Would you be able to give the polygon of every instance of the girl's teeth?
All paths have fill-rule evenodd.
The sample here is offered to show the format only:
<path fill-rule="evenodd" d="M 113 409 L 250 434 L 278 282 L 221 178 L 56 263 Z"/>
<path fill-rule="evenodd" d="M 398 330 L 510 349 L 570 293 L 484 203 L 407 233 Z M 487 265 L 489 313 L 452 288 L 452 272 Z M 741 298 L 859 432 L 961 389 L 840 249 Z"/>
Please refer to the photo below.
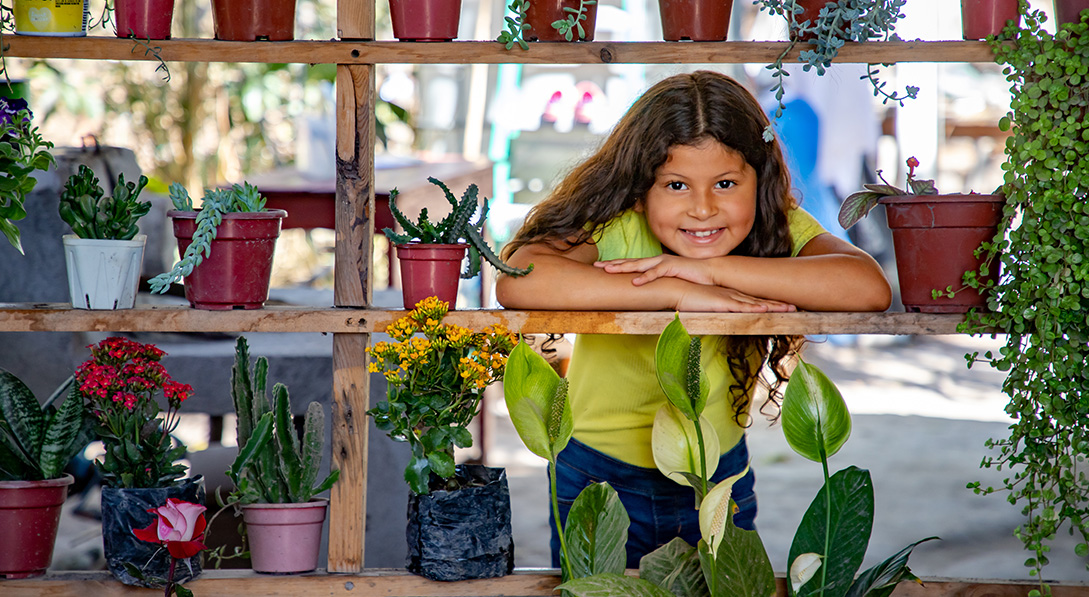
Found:
<path fill-rule="evenodd" d="M 689 233 L 695 236 L 701 238 L 710 236 L 717 231 L 710 230 L 708 231 L 693 231 Z"/>

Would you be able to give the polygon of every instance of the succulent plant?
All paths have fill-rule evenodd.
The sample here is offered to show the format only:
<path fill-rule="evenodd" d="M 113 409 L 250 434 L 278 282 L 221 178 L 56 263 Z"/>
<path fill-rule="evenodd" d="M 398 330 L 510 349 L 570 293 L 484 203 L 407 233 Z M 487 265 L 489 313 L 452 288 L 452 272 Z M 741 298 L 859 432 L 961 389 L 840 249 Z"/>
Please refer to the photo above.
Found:
<path fill-rule="evenodd" d="M 66 464 L 93 439 L 93 420 L 85 415 L 83 404 L 71 377 L 63 384 L 41 405 L 24 382 L 8 371 L 0 369 L 0 480 L 47 480 L 61 477 Z M 59 407 L 53 404 L 59 399 L 64 399 Z"/>
<path fill-rule="evenodd" d="M 382 231 L 394 245 L 410 243 L 447 244 L 468 243 L 469 263 L 461 278 L 471 278 L 480 273 L 481 256 L 499 271 L 512 276 L 523 276 L 533 270 L 532 266 L 522 269 L 512 267 L 503 262 L 488 245 L 483 236 L 483 227 L 489 208 L 487 198 L 483 200 L 479 217 L 474 224 L 471 219 L 478 209 L 478 187 L 474 184 L 469 185 L 459 202 L 444 183 L 430 176 L 427 180 L 442 189 L 452 208 L 450 213 L 438 223 L 431 222 L 426 208 L 422 209 L 417 222 L 413 222 L 396 207 L 397 189 L 390 191 L 389 206 L 394 217 L 405 231 L 403 235 L 386 228 Z"/>
<path fill-rule="evenodd" d="M 141 175 L 136 183 L 126 181 L 123 173 L 119 175 L 111 196 L 106 195 L 92 169 L 84 165 L 80 165 L 76 174 L 70 176 L 61 193 L 59 211 L 61 217 L 78 237 L 85 239 L 130 240 L 139 232 L 137 220 L 150 212 L 151 201 L 139 202 L 137 198 L 148 182 L 148 177 Z"/>
<path fill-rule="evenodd" d="M 319 484 L 315 485 L 320 468 L 324 438 L 324 412 L 319 402 L 311 402 L 305 415 L 303 437 L 301 443 L 295 430 L 287 387 L 277 382 L 272 389 L 273 402 L 266 396 L 268 360 L 260 356 L 251 368 L 248 345 L 243 336 L 236 343 L 236 360 L 232 372 L 232 396 L 237 417 L 237 434 L 238 456 L 226 473 L 236 487 L 235 493 L 241 503 L 306 503 L 315 495 L 329 490 L 339 477 L 339 471 L 334 470 Z"/>

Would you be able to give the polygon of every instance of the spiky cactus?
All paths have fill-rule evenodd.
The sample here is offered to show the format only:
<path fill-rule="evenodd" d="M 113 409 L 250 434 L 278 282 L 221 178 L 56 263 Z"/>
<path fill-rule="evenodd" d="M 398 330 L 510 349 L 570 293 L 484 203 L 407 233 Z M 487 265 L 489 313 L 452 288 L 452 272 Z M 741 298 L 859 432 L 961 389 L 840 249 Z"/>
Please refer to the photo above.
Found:
<path fill-rule="evenodd" d="M 71 377 L 56 390 L 44 405 L 40 405 L 29 388 L 15 375 L 0 368 L 0 480 L 47 480 L 61 477 L 66 464 L 93 439 L 93 420 L 85 414 L 83 402 Z M 58 399 L 64 399 L 58 408 L 53 403 Z"/>
<path fill-rule="evenodd" d="M 136 183 L 126 181 L 123 174 L 119 175 L 111 196 L 104 196 L 104 191 L 92 169 L 84 165 L 80 165 L 76 174 L 70 176 L 60 195 L 59 214 L 78 237 L 85 239 L 130 240 L 139 232 L 137 220 L 150 212 L 151 201 L 139 202 L 137 198 L 148 182 L 148 178 L 141 175 Z"/>
<path fill-rule="evenodd" d="M 248 345 L 243 336 L 236 343 L 236 360 L 232 372 L 232 396 L 237 417 L 237 442 L 240 453 L 226 473 L 236 487 L 235 493 L 241 503 L 306 503 L 315 495 L 329 490 L 339 477 L 339 471 L 334 470 L 319 484 L 315 485 L 320 467 L 324 436 L 324 412 L 319 402 L 311 402 L 305 415 L 303 439 L 300 443 L 293 421 L 287 387 L 277 382 L 272 389 L 273 402 L 266 396 L 268 360 L 260 356 L 251 369 Z"/>
<path fill-rule="evenodd" d="M 477 184 L 470 184 L 459 201 L 445 184 L 436 178 L 429 177 L 428 181 L 442 189 L 447 200 L 451 205 L 451 212 L 437 224 L 430 221 L 426 207 L 422 209 L 417 222 L 413 222 L 400 211 L 396 204 L 397 190 L 393 189 L 390 193 L 389 204 L 392 215 L 404 230 L 405 234 L 399 234 L 389 228 L 382 229 L 390 242 L 396 245 L 413 242 L 428 244 L 448 244 L 467 243 L 469 261 L 461 278 L 473 278 L 480 272 L 482 257 L 500 272 L 513 276 L 523 276 L 533 270 L 532 263 L 528 268 L 522 269 L 509 266 L 490 248 L 483 236 L 483 228 L 489 208 L 488 199 L 484 198 L 480 210 L 480 215 L 474 223 L 472 219 L 479 205 Z"/>

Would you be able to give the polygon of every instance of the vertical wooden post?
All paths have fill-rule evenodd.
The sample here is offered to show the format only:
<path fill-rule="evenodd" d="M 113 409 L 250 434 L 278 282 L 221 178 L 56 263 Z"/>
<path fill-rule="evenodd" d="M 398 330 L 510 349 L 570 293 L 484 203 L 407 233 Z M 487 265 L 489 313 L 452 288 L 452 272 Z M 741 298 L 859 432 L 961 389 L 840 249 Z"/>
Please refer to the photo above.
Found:
<path fill-rule="evenodd" d="M 372 301 L 371 269 L 373 248 L 374 170 L 374 108 L 375 84 L 374 65 L 342 65 L 337 65 L 336 86 L 337 129 L 336 140 L 336 239 L 334 285 L 334 302 L 336 306 L 367 307 Z M 340 471 L 340 480 L 331 492 L 328 562 L 329 573 L 352 573 L 361 571 L 363 566 L 366 511 L 368 422 L 365 414 L 369 400 L 369 377 L 364 349 L 370 342 L 370 334 L 334 334 L 333 351 L 332 444 L 332 466 Z M 374 2 L 354 0 L 337 0 L 338 34 L 343 39 L 373 40 L 374 36 Z"/>

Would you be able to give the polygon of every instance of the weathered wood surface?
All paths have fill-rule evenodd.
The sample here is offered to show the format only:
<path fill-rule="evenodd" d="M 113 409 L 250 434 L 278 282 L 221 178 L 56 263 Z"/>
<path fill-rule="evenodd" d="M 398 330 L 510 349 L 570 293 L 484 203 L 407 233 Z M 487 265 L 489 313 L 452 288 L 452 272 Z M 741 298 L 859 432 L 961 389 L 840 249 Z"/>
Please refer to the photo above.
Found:
<path fill-rule="evenodd" d="M 532 43 L 529 50 L 508 49 L 495 41 L 455 41 L 447 43 L 418 43 L 391 41 L 328 41 L 240 42 L 205 39 L 154 40 L 153 44 L 163 61 L 214 62 L 365 64 L 391 63 L 440 64 L 621 64 L 726 63 L 771 63 L 789 46 L 787 42 L 753 41 L 702 42 L 612 42 Z M 836 63 L 949 62 L 994 62 L 991 50 L 984 41 L 914 41 L 848 43 L 839 52 Z M 62 44 L 49 37 L 5 36 L 5 56 L 13 57 L 130 60 L 158 60 L 133 40 L 95 36 L 65 39 Z M 809 46 L 800 43 L 786 57 L 786 61 L 797 61 L 798 53 Z M 341 33 L 347 38 L 366 33 L 355 30 L 345 31 Z"/>
<path fill-rule="evenodd" d="M 112 311 L 73 310 L 65 303 L 37 304 L 0 304 L 0 331 L 57 331 L 256 332 L 283 332 L 366 333 L 383 332 L 388 325 L 407 312 L 400 310 L 330 307 L 326 308 L 270 306 L 258 310 L 206 311 L 180 306 L 162 306 Z M 901 313 L 783 313 L 761 314 L 681 313 L 681 318 L 688 330 L 696 334 L 864 334 L 919 335 L 956 334 L 964 315 Z M 499 322 L 515 331 L 536 333 L 659 334 L 674 317 L 673 312 L 530 311 L 500 310 L 462 310 L 450 312 L 446 321 L 477 330 Z"/>
<path fill-rule="evenodd" d="M 206 571 L 198 580 L 185 584 L 199 597 L 279 596 L 298 597 L 517 597 L 539 597 L 556 595 L 555 588 L 560 581 L 556 570 L 516 570 L 514 574 L 502 578 L 448 583 L 435 582 L 397 570 L 371 569 L 359 574 L 331 574 L 317 573 L 293 576 L 266 576 L 247 571 Z M 105 572 L 52 573 L 40 579 L 0 581 L 0 593 L 7 597 L 127 597 L 148 595 L 152 591 L 121 585 Z M 924 584 L 901 583 L 893 593 L 894 597 L 1024 597 L 1036 586 L 1030 582 L 950 579 L 924 579 Z M 1052 586 L 1054 597 L 1089 597 L 1089 583 L 1063 583 Z M 778 596 L 786 596 L 784 580 L 780 577 Z"/>

